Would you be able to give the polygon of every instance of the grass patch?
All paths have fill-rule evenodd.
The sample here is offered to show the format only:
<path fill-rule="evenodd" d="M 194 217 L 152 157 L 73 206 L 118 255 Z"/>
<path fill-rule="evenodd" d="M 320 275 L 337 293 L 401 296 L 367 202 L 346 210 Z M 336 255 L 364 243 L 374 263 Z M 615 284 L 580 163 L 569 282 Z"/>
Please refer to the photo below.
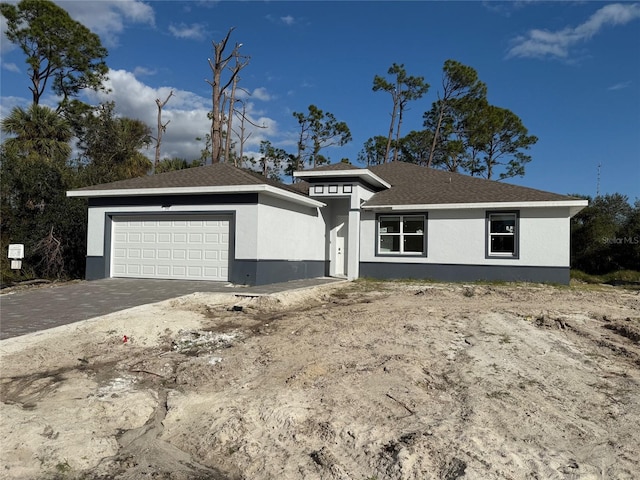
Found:
<path fill-rule="evenodd" d="M 622 270 L 606 273 L 608 274 L 597 275 L 589 274 L 579 270 L 571 270 L 570 276 L 573 281 L 589 284 L 604 284 L 627 287 L 635 289 L 640 289 L 640 272 L 633 270 Z"/>

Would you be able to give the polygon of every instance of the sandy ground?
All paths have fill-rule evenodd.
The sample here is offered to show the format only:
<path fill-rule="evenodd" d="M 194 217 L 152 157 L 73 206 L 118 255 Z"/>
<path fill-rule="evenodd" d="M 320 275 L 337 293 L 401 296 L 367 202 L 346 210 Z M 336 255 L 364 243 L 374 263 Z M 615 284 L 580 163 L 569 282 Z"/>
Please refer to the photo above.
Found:
<path fill-rule="evenodd" d="M 357 282 L 257 298 L 215 294 L 196 294 L 22 337 L 0 341 L 1 378 L 0 431 L 1 450 L 0 477 L 10 479 L 447 479 L 640 479 L 640 292 L 610 287 L 557 287 L 534 285 L 467 285 Z"/>

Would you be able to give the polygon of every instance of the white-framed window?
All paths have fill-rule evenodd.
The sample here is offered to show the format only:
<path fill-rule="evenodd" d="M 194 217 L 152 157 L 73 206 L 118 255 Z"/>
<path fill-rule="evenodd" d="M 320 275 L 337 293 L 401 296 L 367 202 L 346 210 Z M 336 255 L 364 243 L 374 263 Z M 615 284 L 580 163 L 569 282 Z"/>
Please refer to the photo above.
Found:
<path fill-rule="evenodd" d="M 518 258 L 518 228 L 519 224 L 518 219 L 518 212 L 487 212 L 487 256 L 492 257 Z"/>
<path fill-rule="evenodd" d="M 381 215 L 377 217 L 378 229 L 378 236 L 377 253 L 381 255 L 426 255 L 426 250 L 425 234 L 426 228 L 426 215 Z"/>

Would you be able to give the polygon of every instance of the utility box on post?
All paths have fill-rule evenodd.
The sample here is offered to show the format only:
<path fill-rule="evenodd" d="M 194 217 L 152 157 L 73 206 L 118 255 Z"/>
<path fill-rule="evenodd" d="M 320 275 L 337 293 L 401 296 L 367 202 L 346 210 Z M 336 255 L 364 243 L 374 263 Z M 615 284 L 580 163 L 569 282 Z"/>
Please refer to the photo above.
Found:
<path fill-rule="evenodd" d="M 11 261 L 11 269 L 18 270 L 22 268 L 22 260 L 24 257 L 24 244 L 9 244 L 8 249 L 8 257 Z"/>

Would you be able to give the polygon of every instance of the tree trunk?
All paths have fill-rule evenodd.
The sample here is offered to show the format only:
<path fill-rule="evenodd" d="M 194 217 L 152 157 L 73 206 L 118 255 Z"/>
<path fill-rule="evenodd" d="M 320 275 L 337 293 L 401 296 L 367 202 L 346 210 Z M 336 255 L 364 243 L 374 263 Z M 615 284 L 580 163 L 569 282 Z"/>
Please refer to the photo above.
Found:
<path fill-rule="evenodd" d="M 403 116 L 403 112 L 404 108 L 401 102 L 400 104 L 398 116 L 398 122 L 396 132 L 396 145 L 394 149 L 394 156 L 393 161 L 397 161 L 398 159 L 398 150 L 399 142 L 401 127 Z"/>
<path fill-rule="evenodd" d="M 440 108 L 436 128 L 433 139 L 429 156 L 427 164 L 427 167 L 430 168 L 432 164 L 435 149 L 437 142 L 437 140 L 441 126 L 442 120 L 444 113 L 444 99 L 440 104 Z"/>
<path fill-rule="evenodd" d="M 172 89 L 167 97 L 162 103 L 159 98 L 155 100 L 158 108 L 157 125 L 157 134 L 155 152 L 155 156 L 154 169 L 157 168 L 160 161 L 160 151 L 162 139 L 163 134 L 166 130 L 167 125 L 169 124 L 170 120 L 165 124 L 162 124 L 162 109 L 167 103 L 173 94 Z"/>
<path fill-rule="evenodd" d="M 397 114 L 398 104 L 397 95 L 394 91 L 393 96 L 393 108 L 391 116 L 391 121 L 389 129 L 388 138 L 386 147 L 385 152 L 384 163 L 388 162 L 390 152 L 392 139 L 393 135 L 393 130 Z"/>

